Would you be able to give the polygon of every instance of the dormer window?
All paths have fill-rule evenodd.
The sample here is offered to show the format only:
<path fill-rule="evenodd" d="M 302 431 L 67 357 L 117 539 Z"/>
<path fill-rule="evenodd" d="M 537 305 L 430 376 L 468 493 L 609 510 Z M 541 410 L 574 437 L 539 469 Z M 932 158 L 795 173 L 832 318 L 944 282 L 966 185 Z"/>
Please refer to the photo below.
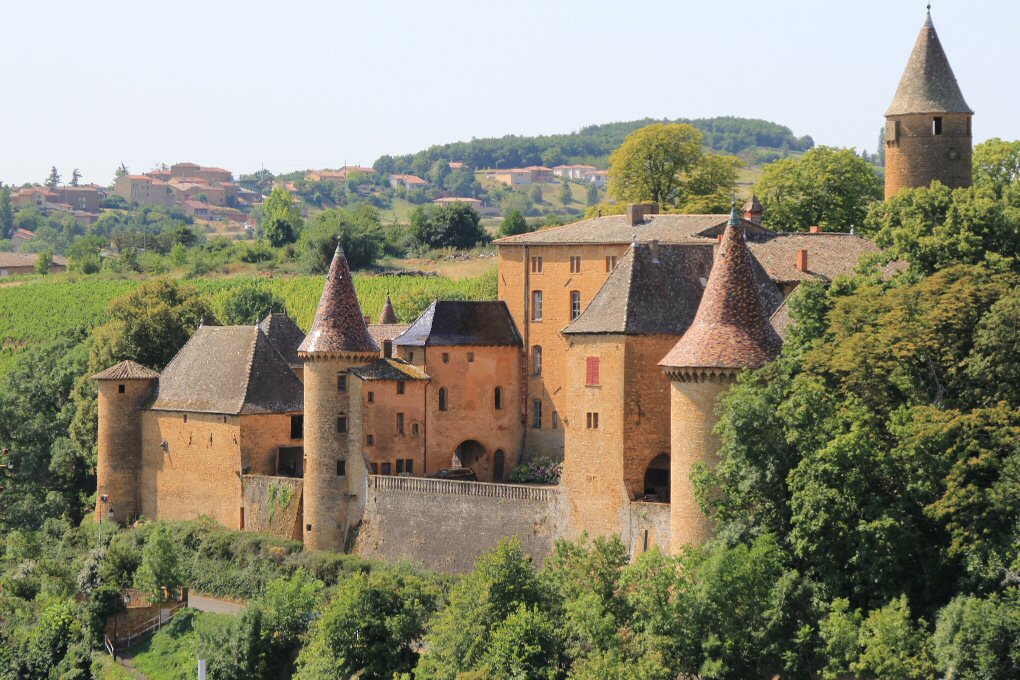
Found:
<path fill-rule="evenodd" d="M 937 136 L 942 135 L 943 131 L 943 117 L 939 116 L 935 116 L 933 120 L 933 134 Z"/>

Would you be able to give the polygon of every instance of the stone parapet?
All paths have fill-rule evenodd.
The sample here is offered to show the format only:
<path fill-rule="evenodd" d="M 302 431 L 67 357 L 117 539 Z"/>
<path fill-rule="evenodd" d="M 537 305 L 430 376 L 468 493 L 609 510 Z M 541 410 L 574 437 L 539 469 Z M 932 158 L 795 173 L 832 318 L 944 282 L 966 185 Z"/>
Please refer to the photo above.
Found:
<path fill-rule="evenodd" d="M 473 482 L 413 477 L 370 475 L 368 481 L 370 491 L 381 491 L 390 490 L 443 495 L 477 496 L 479 497 L 517 500 L 531 500 L 545 502 L 559 498 L 559 488 L 555 486 L 543 486 Z"/>

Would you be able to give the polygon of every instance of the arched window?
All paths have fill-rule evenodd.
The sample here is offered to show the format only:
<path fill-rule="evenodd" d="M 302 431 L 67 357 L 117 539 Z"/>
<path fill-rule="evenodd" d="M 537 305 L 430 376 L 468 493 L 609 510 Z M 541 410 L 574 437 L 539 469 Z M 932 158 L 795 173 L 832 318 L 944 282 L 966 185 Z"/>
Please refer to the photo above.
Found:
<path fill-rule="evenodd" d="M 446 411 L 448 408 L 448 401 L 447 392 L 446 388 L 440 388 L 438 398 L 440 411 Z"/>
<path fill-rule="evenodd" d="M 664 453 L 658 456 L 649 463 L 644 479 L 644 500 L 648 501 L 670 503 L 670 456 Z"/>
<path fill-rule="evenodd" d="M 532 374 L 535 376 L 542 376 L 542 347 L 536 344 L 532 349 Z"/>
<path fill-rule="evenodd" d="M 504 406 L 504 395 L 502 387 L 496 387 L 494 391 L 494 406 L 496 410 L 502 410 Z"/>

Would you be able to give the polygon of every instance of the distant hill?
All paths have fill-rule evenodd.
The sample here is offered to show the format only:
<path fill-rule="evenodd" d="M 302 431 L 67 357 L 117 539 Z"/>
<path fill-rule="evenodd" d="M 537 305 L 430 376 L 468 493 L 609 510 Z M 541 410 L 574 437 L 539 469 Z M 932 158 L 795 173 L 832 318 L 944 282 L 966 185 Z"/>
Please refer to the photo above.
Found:
<path fill-rule="evenodd" d="M 727 117 L 702 119 L 646 119 L 589 126 L 568 134 L 529 136 L 508 135 L 500 138 L 486 138 L 433 146 L 417 153 L 397 156 L 382 155 L 375 163 L 375 168 L 382 172 L 408 172 L 423 173 L 436 160 L 463 162 L 474 168 L 504 168 L 537 165 L 555 166 L 560 164 L 581 163 L 605 166 L 611 152 L 621 145 L 627 135 L 640 128 L 655 123 L 690 123 L 705 133 L 706 148 L 714 151 L 745 156 L 752 163 L 773 161 L 789 152 L 803 152 L 815 146 L 811 136 L 796 137 L 788 127 L 764 120 Z"/>

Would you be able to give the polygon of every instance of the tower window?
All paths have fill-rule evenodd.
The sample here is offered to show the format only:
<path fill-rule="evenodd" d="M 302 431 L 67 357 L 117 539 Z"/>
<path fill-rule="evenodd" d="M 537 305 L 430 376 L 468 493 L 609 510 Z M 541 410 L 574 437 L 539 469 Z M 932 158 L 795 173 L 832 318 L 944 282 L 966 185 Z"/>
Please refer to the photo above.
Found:
<path fill-rule="evenodd" d="M 943 117 L 939 116 L 935 116 L 933 120 L 933 135 L 942 135 L 943 131 Z"/>
<path fill-rule="evenodd" d="M 578 318 L 581 313 L 581 295 L 580 291 L 571 291 L 570 296 L 570 319 L 573 320 Z"/>
<path fill-rule="evenodd" d="M 397 381 L 396 392 L 399 396 L 405 393 L 405 381 Z"/>
<path fill-rule="evenodd" d="M 405 433 L 405 413 L 396 413 L 396 434 L 399 436 L 403 436 Z"/>
<path fill-rule="evenodd" d="M 586 357 L 586 386 L 600 386 L 600 357 Z"/>
<path fill-rule="evenodd" d="M 337 463 L 337 477 L 346 477 L 346 460 L 338 460 Z"/>
<path fill-rule="evenodd" d="M 570 256 L 570 273 L 581 273 L 581 256 Z"/>
<path fill-rule="evenodd" d="M 503 391 L 503 387 L 496 387 L 494 394 L 494 404 L 496 410 L 502 410 L 504 401 Z"/>
<path fill-rule="evenodd" d="M 292 415 L 290 420 L 291 430 L 291 439 L 303 439 L 303 415 Z"/>
<path fill-rule="evenodd" d="M 367 394 L 367 402 L 370 403 L 374 403 L 374 392 L 372 391 L 368 391 Z"/>
<path fill-rule="evenodd" d="M 348 431 L 348 420 L 346 416 L 339 416 L 337 419 L 337 432 L 341 434 L 346 434 Z"/>
<path fill-rule="evenodd" d="M 606 272 L 609 273 L 613 271 L 616 267 L 617 263 L 617 256 L 606 256 Z"/>
<path fill-rule="evenodd" d="M 533 399 L 532 418 L 532 429 L 542 429 L 542 399 Z"/>
<path fill-rule="evenodd" d="M 532 372 L 533 376 L 542 376 L 542 347 L 536 344 L 532 349 Z"/>
<path fill-rule="evenodd" d="M 448 399 L 447 392 L 446 388 L 440 388 L 438 395 L 438 407 L 440 411 L 446 411 L 448 408 Z"/>
<path fill-rule="evenodd" d="M 449 363 L 450 359 L 450 357 L 449 353 L 442 353 L 442 362 L 445 363 Z"/>
<path fill-rule="evenodd" d="M 543 318 L 543 292 L 539 290 L 532 291 L 532 298 L 531 321 L 541 322 Z"/>
<path fill-rule="evenodd" d="M 595 412 L 590 412 L 586 414 L 587 416 L 587 428 L 593 430 L 597 430 L 599 427 L 599 413 Z"/>
<path fill-rule="evenodd" d="M 543 257 L 531 257 L 531 273 L 542 273 L 543 267 Z"/>
<path fill-rule="evenodd" d="M 557 411 L 553 411 L 552 416 L 552 430 L 559 430 L 560 419 Z"/>
<path fill-rule="evenodd" d="M 375 438 L 373 434 L 368 434 L 366 440 L 366 444 L 369 446 L 374 446 L 375 442 Z"/>
<path fill-rule="evenodd" d="M 124 384 L 119 384 L 118 387 L 118 393 L 123 394 L 126 392 L 126 385 Z"/>
<path fill-rule="evenodd" d="M 337 382 L 338 392 L 347 392 L 347 383 L 348 377 L 346 373 L 338 373 L 337 378 Z"/>

